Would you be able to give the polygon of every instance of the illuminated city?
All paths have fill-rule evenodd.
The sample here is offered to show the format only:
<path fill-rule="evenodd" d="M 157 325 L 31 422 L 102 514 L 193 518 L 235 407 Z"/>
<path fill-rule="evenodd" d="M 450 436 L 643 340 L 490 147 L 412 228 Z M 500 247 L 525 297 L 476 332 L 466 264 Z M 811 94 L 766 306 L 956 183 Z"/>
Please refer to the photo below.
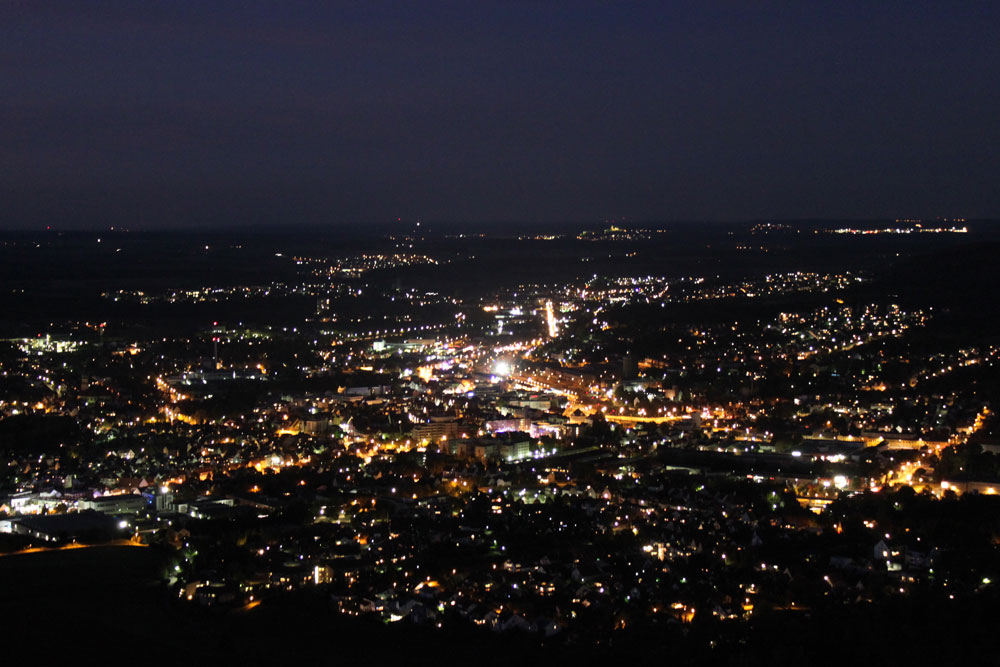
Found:
<path fill-rule="evenodd" d="M 44 324 L 5 341 L 0 408 L 6 459 L 0 536 L 15 553 L 102 543 L 155 549 L 164 558 L 162 587 L 180 608 L 254 609 L 321 590 L 335 616 L 426 626 L 428 632 L 481 628 L 500 635 L 524 633 L 564 645 L 611 642 L 626 627 L 641 633 L 708 623 L 739 627 L 763 616 L 912 596 L 977 596 L 1000 574 L 987 564 L 971 579 L 955 552 L 961 535 L 937 532 L 904 510 L 909 504 L 936 507 L 961 526 L 968 498 L 995 496 L 1000 487 L 994 407 L 1000 343 L 964 322 L 963 300 L 941 300 L 906 277 L 907 261 L 888 271 L 877 264 L 883 243 L 857 247 L 850 269 L 832 269 L 822 235 L 807 234 L 794 259 L 775 259 L 762 271 L 745 268 L 701 275 L 682 265 L 660 276 L 648 273 L 662 250 L 646 237 L 564 234 L 560 240 L 483 235 L 471 251 L 450 249 L 443 234 L 425 226 L 409 236 L 419 262 L 379 252 L 307 260 L 271 237 L 252 237 L 202 256 L 208 271 L 243 255 L 267 255 L 268 272 L 254 269 L 256 285 L 83 291 L 79 308 L 100 318 Z M 540 245 L 569 258 L 504 275 L 474 268 L 505 242 L 530 253 Z M 754 228 L 730 225 L 713 232 L 729 245 L 696 254 L 696 265 L 739 256 Z M 113 237 L 116 257 L 143 253 L 148 239 L 126 232 Z M 39 237 L 39 253 L 56 252 L 66 241 L 60 234 Z M 581 270 L 596 244 L 611 260 Z M 685 231 L 666 227 L 655 236 L 666 246 Z M 11 305 L 30 318 L 34 299 L 22 298 Z M 375 249 L 399 243 L 391 235 L 369 240 Z M 791 269 L 810 256 L 821 270 Z M 449 281 L 455 271 L 467 275 L 461 287 Z"/>
<path fill-rule="evenodd" d="M 72 2 L 6 2 L 0 27 L 3 210 L 0 225 L 0 610 L 10 665 L 44 661 L 384 665 L 718 665 L 727 667 L 991 664 L 1000 647 L 993 623 L 1000 597 L 1000 156 L 998 5 L 984 2 L 835 3 L 369 2 L 356 3 Z"/>

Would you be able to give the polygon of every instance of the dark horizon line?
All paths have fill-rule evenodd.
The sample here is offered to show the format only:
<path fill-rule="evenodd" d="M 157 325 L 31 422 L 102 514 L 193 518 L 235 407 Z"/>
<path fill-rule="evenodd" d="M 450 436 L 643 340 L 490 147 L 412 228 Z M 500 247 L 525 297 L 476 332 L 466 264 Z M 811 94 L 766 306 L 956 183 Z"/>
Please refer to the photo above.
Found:
<path fill-rule="evenodd" d="M 696 224 L 718 226 L 765 224 L 808 225 L 831 223 L 873 224 L 878 223 L 925 223 L 930 222 L 993 223 L 1000 222 L 1000 217 L 965 218 L 937 217 L 879 218 L 812 217 L 794 218 L 753 218 L 741 220 L 714 220 L 680 219 L 666 220 L 615 218 L 570 221 L 508 220 L 483 221 L 400 219 L 389 221 L 345 221 L 326 223 L 273 223 L 242 225 L 234 224 L 221 224 L 208 226 L 148 227 L 135 228 L 117 224 L 104 227 L 54 227 L 47 225 L 43 228 L 34 227 L 0 228 L 0 234 L 52 233 L 182 233 L 255 232 L 272 232 L 334 230 L 347 230 L 353 227 L 362 230 L 366 227 L 386 228 L 391 227 L 411 227 L 418 224 L 430 226 L 441 225 L 448 227 L 467 226 L 471 228 L 485 228 L 513 225 L 523 228 L 533 226 L 560 227 L 575 227 L 591 225 L 620 225 L 625 229 L 634 229 L 644 226 L 692 225 Z"/>

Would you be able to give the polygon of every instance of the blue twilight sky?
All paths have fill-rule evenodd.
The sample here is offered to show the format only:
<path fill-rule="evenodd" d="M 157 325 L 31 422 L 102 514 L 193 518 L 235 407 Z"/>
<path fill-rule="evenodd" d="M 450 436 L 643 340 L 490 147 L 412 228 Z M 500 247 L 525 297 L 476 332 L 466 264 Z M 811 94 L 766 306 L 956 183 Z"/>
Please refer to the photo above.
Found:
<path fill-rule="evenodd" d="M 589 221 L 615 217 L 642 220 L 937 216 L 1000 217 L 1000 3 L 994 1 L 811 1 L 457 2 L 349 2 L 75 1 L 5 0 L 0 15 L 0 229 L 124 225 L 134 229 L 333 224 L 402 219 L 465 221 Z"/>

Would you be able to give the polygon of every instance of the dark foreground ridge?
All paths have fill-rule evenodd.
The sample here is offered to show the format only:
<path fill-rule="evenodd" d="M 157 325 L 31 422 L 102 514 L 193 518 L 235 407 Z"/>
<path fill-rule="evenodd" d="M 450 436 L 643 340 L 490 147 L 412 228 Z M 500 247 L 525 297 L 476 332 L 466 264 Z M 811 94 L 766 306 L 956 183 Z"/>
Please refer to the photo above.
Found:
<path fill-rule="evenodd" d="M 947 604 L 918 599 L 875 605 L 768 614 L 741 628 L 714 623 L 657 633 L 621 631 L 610 646 L 594 647 L 546 641 L 529 635 L 499 636 L 488 631 L 432 631 L 408 625 L 346 618 L 334 612 L 321 591 L 305 592 L 246 610 L 191 609 L 172 600 L 158 584 L 166 553 L 151 548 L 97 547 L 0 557 L 0 575 L 5 593 L 0 603 L 7 637 L 23 646 L 58 646 L 76 659 L 117 660 L 136 655 L 151 663 L 223 661 L 244 664 L 280 664 L 290 658 L 319 664 L 363 662 L 427 665 L 592 664 L 629 660 L 686 665 L 767 665 L 789 661 L 829 664 L 868 660 L 896 660 L 924 666 L 944 661 L 975 661 L 1000 649 L 1000 641 L 990 629 L 995 596 Z"/>

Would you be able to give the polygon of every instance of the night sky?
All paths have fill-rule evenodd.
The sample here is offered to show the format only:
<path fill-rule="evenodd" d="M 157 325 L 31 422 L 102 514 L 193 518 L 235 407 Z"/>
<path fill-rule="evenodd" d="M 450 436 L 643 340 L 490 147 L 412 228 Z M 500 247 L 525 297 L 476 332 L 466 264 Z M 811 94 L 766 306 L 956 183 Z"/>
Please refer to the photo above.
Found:
<path fill-rule="evenodd" d="M 0 229 L 129 227 L 133 229 L 337 224 L 419 219 L 456 221 L 739 220 L 767 218 L 1000 217 L 1000 4 L 996 0 L 767 2 L 636 2 L 340 2 L 84 1 L 6 0 L 0 14 Z"/>

